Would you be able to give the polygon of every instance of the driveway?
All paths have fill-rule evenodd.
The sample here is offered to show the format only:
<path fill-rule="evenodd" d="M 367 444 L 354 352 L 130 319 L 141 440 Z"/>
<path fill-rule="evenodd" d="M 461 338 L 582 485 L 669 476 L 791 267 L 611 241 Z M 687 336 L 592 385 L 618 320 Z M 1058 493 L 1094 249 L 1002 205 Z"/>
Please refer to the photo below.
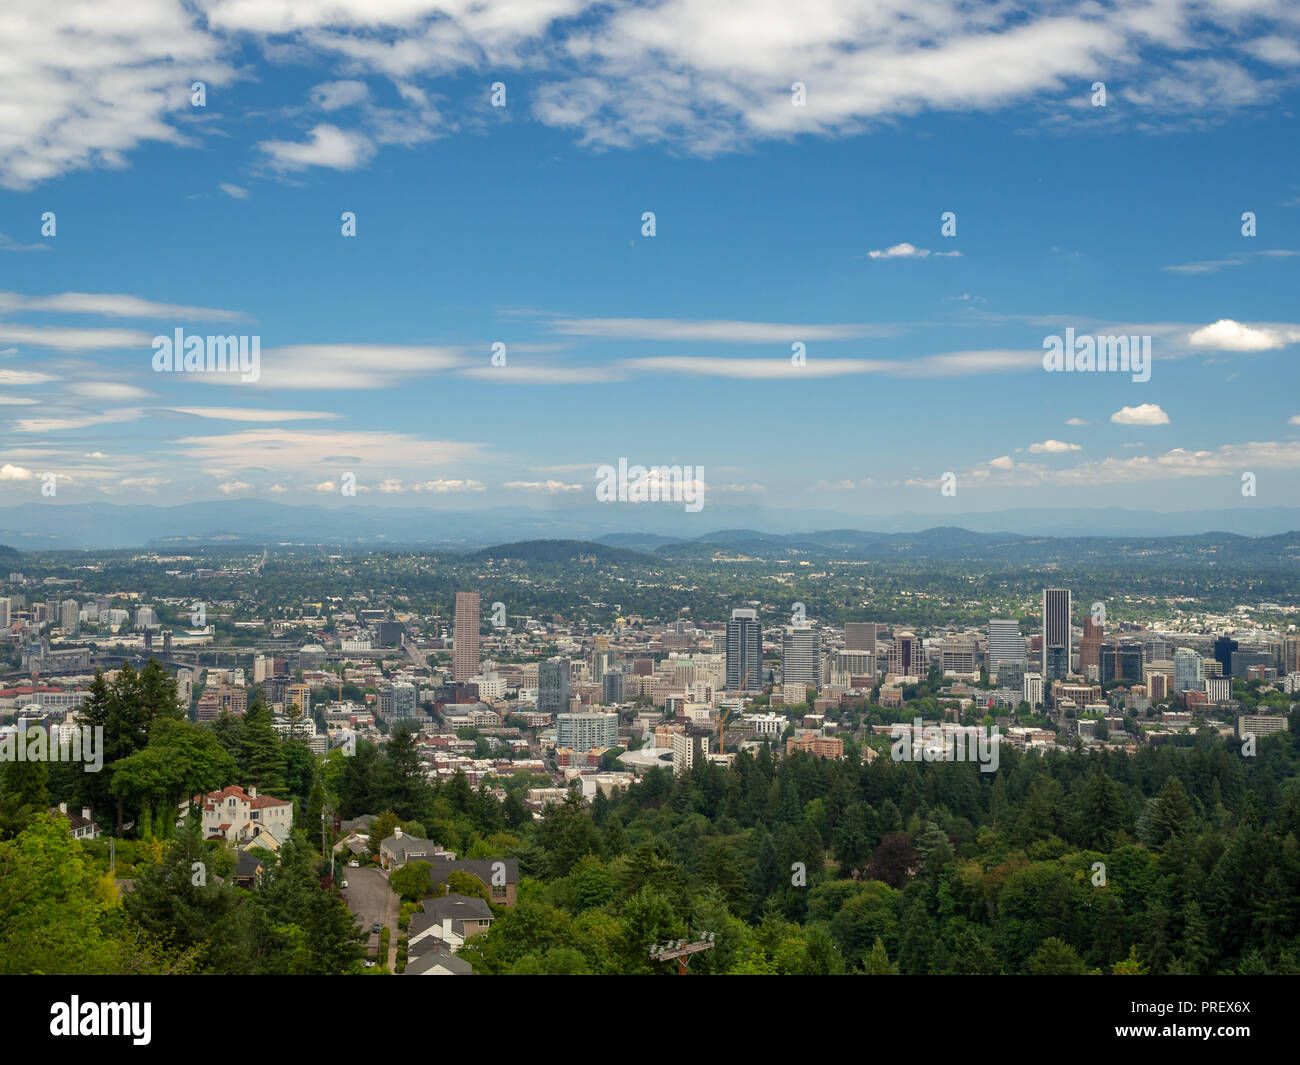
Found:
<path fill-rule="evenodd" d="M 388 966 L 390 971 L 394 971 L 399 933 L 397 924 L 400 911 L 400 899 L 390 891 L 387 876 L 376 867 L 345 868 L 343 878 L 347 880 L 349 887 L 340 890 L 347 906 L 368 933 L 367 948 L 369 955 L 376 956 L 379 944 L 379 934 L 369 931 L 376 920 L 390 929 Z"/>

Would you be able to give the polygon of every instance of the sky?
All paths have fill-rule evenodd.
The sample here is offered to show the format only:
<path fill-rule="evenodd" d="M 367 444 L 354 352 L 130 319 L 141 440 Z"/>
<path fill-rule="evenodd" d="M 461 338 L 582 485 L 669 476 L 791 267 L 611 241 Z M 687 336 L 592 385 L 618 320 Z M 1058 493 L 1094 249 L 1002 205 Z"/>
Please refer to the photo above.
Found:
<path fill-rule="evenodd" d="M 839 511 L 869 528 L 872 515 L 1115 506 L 1171 511 L 1300 505 L 1300 149 L 1300 7 L 1273 2 L 960 4 L 949 0 L 604 2 L 571 0 L 121 0 L 110 5 L 9 0 L 0 21 L 0 504 L 270 499 L 281 502 L 470 508 L 593 504 L 601 466 L 677 466 L 710 504 Z M 256 337 L 258 374 L 155 370 L 155 339 L 182 334 Z M 1047 370 L 1044 355 L 1066 335 L 1149 337 L 1149 372 Z"/>

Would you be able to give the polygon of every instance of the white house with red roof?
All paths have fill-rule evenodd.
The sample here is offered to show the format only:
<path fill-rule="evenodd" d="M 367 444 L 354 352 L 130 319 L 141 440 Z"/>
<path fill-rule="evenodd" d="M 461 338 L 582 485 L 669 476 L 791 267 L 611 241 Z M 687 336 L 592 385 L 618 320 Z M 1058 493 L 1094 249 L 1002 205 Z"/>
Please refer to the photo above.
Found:
<path fill-rule="evenodd" d="M 278 841 L 289 839 L 293 821 L 293 803 L 259 794 L 254 786 L 246 789 L 232 785 L 222 790 L 194 797 L 193 802 L 200 808 L 202 833 L 205 839 L 223 839 L 237 844 L 255 838 L 264 831 L 269 831 Z"/>

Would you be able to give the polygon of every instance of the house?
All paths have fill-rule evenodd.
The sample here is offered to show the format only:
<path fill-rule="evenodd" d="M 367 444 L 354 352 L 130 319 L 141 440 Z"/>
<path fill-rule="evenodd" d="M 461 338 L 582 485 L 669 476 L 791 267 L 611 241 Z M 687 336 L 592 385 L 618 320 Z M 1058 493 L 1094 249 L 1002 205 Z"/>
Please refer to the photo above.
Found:
<path fill-rule="evenodd" d="M 236 866 L 231 879 L 235 886 L 251 889 L 259 887 L 263 871 L 262 861 L 247 851 L 240 850 L 237 855 Z"/>
<path fill-rule="evenodd" d="M 402 828 L 394 828 L 394 834 L 381 841 L 379 852 L 381 867 L 389 872 L 398 870 L 409 861 L 418 858 L 426 859 L 443 853 L 442 846 L 431 841 L 404 834 Z"/>
<path fill-rule="evenodd" d="M 514 906 L 519 878 L 518 860 L 514 858 L 475 860 L 457 860 L 450 856 L 435 854 L 425 859 L 431 867 L 432 881 L 435 888 L 446 883 L 451 873 L 458 871 L 475 877 L 488 890 L 490 900 L 494 905 Z"/>
<path fill-rule="evenodd" d="M 239 845 L 239 849 L 243 851 L 250 851 L 256 848 L 263 849 L 278 854 L 282 846 L 282 841 L 270 830 L 264 827 L 261 832 Z"/>
<path fill-rule="evenodd" d="M 259 794 L 256 787 L 246 789 L 233 785 L 224 789 L 205 795 L 194 795 L 192 803 L 200 809 L 202 831 L 204 839 L 220 839 L 239 844 L 257 837 L 267 830 L 278 840 L 289 838 L 293 822 L 293 806 L 291 802 Z M 182 804 L 181 817 L 188 816 L 189 804 Z"/>
<path fill-rule="evenodd" d="M 478 896 L 452 895 L 424 900 L 422 912 L 412 916 L 408 930 L 408 949 L 428 939 L 437 940 L 450 952 L 455 952 L 468 938 L 486 932 L 494 919 L 490 907 Z"/>
<path fill-rule="evenodd" d="M 88 807 L 83 807 L 80 813 L 69 812 L 67 802 L 62 802 L 57 808 L 51 807 L 48 813 L 66 817 L 70 825 L 70 833 L 74 839 L 81 839 L 92 840 L 99 837 L 99 831 L 94 823 L 92 809 Z"/>
<path fill-rule="evenodd" d="M 473 970 L 470 964 L 449 951 L 441 941 L 430 937 L 413 946 L 408 943 L 408 958 L 404 975 L 473 975 Z"/>

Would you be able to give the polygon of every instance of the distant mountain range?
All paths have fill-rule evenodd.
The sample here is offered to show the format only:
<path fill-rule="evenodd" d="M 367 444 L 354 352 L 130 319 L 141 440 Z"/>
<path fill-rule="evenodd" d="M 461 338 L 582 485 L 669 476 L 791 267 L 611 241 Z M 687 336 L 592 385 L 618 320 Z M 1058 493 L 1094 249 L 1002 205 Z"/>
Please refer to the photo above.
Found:
<path fill-rule="evenodd" d="M 468 552 L 499 543 L 558 539 L 596 541 L 609 546 L 679 557 L 707 554 L 713 547 L 754 555 L 796 551 L 819 557 L 891 557 L 935 553 L 957 557 L 961 551 L 1013 553 L 1035 538 L 1111 538 L 1190 537 L 1212 533 L 1264 539 L 1300 528 L 1300 508 L 1281 507 L 1166 513 L 1109 508 L 1076 510 L 1017 510 L 955 515 L 913 514 L 865 517 L 830 511 L 795 511 L 758 507 L 707 506 L 695 515 L 673 505 L 584 503 L 543 508 L 505 507 L 470 510 L 392 507 L 358 503 L 333 506 L 289 505 L 260 500 L 231 500 L 163 506 L 140 504 L 29 502 L 0 508 L 0 542 L 22 550 L 149 547 L 177 551 L 201 546 L 291 544 L 363 547 L 414 546 Z M 873 532 L 855 528 L 869 523 Z"/>

